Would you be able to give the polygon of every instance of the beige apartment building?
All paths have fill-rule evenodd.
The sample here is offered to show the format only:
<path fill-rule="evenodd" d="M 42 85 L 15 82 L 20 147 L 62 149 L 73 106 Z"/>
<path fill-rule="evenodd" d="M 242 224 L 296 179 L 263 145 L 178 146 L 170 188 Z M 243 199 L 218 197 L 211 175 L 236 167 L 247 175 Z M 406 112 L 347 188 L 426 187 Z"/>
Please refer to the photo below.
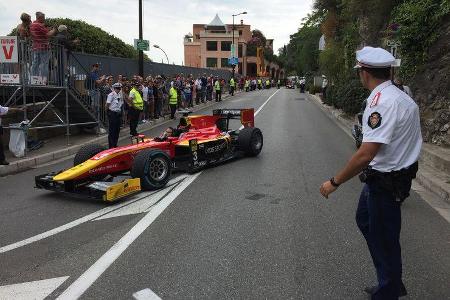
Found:
<path fill-rule="evenodd" d="M 232 28 L 232 24 L 225 25 L 217 14 L 214 19 L 208 24 L 193 24 L 193 30 L 192 35 L 186 35 L 184 42 L 184 47 L 185 65 L 194 67 L 225 68 L 232 68 L 228 64 L 228 59 L 231 53 L 231 48 L 233 33 Z M 235 24 L 234 37 L 235 44 L 238 45 L 238 50 L 239 64 L 236 68 L 236 72 L 241 74 L 246 73 L 246 63 L 242 55 L 245 53 L 247 41 L 251 39 L 251 34 L 250 25 L 244 25 L 242 19 L 239 24 Z M 244 70 L 241 69 L 244 65 Z"/>
<path fill-rule="evenodd" d="M 233 68 L 228 64 L 228 59 L 231 55 L 231 47 L 233 39 L 233 24 L 224 24 L 217 14 L 209 24 L 193 24 L 193 30 L 192 34 L 187 34 L 184 39 L 184 61 L 186 66 L 206 68 L 220 68 L 229 69 Z M 234 42 L 237 46 L 238 64 L 235 69 L 236 73 L 246 76 L 256 76 L 257 70 L 256 57 L 246 55 L 247 49 L 247 43 L 252 37 L 251 26 L 244 24 L 242 19 L 234 27 Z M 267 62 L 267 69 L 269 76 L 278 77 L 280 71 L 277 66 L 273 66 L 273 71 Z M 273 40 L 268 40 L 267 47 L 273 47 Z"/>

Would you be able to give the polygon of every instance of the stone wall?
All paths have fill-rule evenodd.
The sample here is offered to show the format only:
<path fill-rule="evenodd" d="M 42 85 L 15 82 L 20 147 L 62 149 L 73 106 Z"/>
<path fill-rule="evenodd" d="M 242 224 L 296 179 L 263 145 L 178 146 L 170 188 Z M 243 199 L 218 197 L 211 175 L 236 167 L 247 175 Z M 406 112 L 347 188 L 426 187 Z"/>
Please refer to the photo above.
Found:
<path fill-rule="evenodd" d="M 428 54 L 429 58 L 427 63 L 424 67 L 415 77 L 411 83 L 415 99 L 420 106 L 423 137 L 426 142 L 446 147 L 450 147 L 450 56 L 450 17 L 447 17 L 442 26 L 439 30 L 441 31 L 440 37 L 430 49 Z"/>

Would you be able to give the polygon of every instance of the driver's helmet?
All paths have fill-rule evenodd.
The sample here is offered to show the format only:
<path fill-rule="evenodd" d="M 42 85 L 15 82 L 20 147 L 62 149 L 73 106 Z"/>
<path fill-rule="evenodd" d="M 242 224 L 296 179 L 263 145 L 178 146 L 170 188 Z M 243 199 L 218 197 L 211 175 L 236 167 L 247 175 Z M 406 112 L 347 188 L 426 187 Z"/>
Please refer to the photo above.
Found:
<path fill-rule="evenodd" d="M 190 124 L 190 121 L 185 117 L 181 117 L 179 122 L 178 129 L 185 129 L 189 128 Z"/>

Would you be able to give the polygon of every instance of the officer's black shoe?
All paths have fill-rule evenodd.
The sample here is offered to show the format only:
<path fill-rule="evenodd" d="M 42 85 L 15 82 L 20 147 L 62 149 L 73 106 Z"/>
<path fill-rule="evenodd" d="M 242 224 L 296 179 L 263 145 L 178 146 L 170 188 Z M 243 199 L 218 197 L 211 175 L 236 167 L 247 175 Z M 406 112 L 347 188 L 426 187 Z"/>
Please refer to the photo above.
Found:
<path fill-rule="evenodd" d="M 0 164 L 1 165 L 9 165 L 10 163 L 8 161 L 4 160 L 5 161 L 1 161 Z"/>
<path fill-rule="evenodd" d="M 374 294 L 378 287 L 377 285 L 375 286 L 370 287 L 366 287 L 365 286 L 364 291 L 370 295 Z M 400 288 L 399 295 L 397 296 L 402 297 L 408 295 L 405 287 L 402 281 Z"/>

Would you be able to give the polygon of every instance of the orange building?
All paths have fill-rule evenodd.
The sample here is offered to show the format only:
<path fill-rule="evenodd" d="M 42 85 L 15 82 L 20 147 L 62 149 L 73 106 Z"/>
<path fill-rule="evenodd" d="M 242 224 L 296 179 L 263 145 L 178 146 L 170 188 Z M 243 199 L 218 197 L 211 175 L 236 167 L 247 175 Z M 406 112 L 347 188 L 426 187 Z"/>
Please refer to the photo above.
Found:
<path fill-rule="evenodd" d="M 186 35 L 184 39 L 184 61 L 186 66 L 206 68 L 223 68 L 231 70 L 232 68 L 228 63 L 228 59 L 231 55 L 231 47 L 233 39 L 233 24 L 224 24 L 217 14 L 209 24 L 193 24 L 193 32 Z M 242 19 L 239 23 L 234 25 L 234 42 L 237 46 L 238 64 L 236 67 L 236 73 L 246 76 L 265 76 L 275 78 L 284 77 L 284 72 L 280 69 L 278 65 L 269 62 L 263 58 L 263 55 L 258 56 L 247 56 L 247 43 L 252 37 L 251 26 L 244 24 Z M 273 39 L 267 39 L 266 48 L 271 48 L 273 51 Z"/>
<path fill-rule="evenodd" d="M 194 67 L 227 68 L 231 70 L 231 66 L 228 63 L 228 59 L 231 55 L 231 47 L 233 36 L 232 24 L 224 24 L 217 14 L 214 19 L 208 24 L 193 24 L 193 33 L 185 36 L 184 43 L 184 57 L 185 65 Z M 252 35 L 250 25 L 244 25 L 242 19 L 239 24 L 235 24 L 234 37 L 235 44 L 238 45 L 237 54 L 239 59 L 239 63 L 236 67 L 236 72 L 243 75 L 247 74 L 247 63 L 245 54 L 248 40 L 250 40 Z"/>

